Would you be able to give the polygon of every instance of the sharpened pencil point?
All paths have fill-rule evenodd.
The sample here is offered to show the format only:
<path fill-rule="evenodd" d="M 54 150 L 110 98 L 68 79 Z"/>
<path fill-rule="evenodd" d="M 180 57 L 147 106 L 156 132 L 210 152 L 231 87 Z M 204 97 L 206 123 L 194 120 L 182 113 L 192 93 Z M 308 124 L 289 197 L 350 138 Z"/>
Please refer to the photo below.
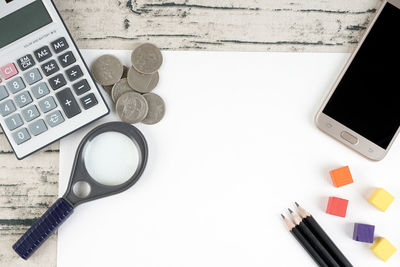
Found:
<path fill-rule="evenodd" d="M 289 208 L 288 209 L 288 210 L 292 215 L 293 211 Z"/>
<path fill-rule="evenodd" d="M 296 202 L 295 203 L 295 204 L 298 208 L 300 205 Z"/>
<path fill-rule="evenodd" d="M 284 220 L 285 218 L 285 217 L 282 213 L 281 216 Z"/>

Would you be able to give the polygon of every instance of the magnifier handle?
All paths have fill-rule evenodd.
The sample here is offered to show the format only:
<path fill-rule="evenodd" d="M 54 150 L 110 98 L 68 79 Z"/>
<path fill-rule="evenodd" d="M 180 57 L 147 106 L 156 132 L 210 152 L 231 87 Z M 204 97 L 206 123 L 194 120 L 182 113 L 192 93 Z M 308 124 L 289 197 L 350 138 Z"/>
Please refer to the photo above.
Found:
<path fill-rule="evenodd" d="M 18 255 L 22 258 L 26 260 L 47 240 L 49 236 L 53 234 L 60 225 L 71 215 L 73 211 L 73 207 L 65 200 L 63 198 L 59 198 L 25 233 L 13 246 L 13 248 Z"/>

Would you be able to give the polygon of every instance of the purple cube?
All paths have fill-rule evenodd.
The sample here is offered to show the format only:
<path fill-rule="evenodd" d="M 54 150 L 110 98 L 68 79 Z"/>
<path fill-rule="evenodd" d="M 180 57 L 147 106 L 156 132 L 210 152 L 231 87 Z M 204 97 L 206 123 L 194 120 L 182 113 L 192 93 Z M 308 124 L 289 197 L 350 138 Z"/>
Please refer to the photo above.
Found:
<path fill-rule="evenodd" d="M 356 241 L 368 243 L 373 243 L 374 238 L 374 234 L 375 226 L 366 224 L 355 223 L 354 226 L 353 239 Z"/>

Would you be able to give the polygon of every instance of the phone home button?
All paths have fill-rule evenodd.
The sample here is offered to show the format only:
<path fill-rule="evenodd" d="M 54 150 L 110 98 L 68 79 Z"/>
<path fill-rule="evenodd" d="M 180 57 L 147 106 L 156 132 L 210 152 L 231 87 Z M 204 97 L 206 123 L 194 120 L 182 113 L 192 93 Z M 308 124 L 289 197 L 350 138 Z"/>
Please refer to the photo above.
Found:
<path fill-rule="evenodd" d="M 343 139 L 354 145 L 355 145 L 358 143 L 359 139 L 349 133 L 345 131 L 342 131 L 340 135 Z"/>

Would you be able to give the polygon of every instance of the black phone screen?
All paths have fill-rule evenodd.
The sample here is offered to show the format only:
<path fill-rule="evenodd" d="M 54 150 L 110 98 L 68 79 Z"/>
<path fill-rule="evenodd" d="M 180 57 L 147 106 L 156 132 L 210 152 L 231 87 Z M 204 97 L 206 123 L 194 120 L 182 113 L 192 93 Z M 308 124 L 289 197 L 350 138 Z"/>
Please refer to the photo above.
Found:
<path fill-rule="evenodd" d="M 355 57 L 324 109 L 323 113 L 334 119 L 384 149 L 388 147 L 395 134 L 400 126 L 400 9 L 389 3 L 387 3 Z"/>

